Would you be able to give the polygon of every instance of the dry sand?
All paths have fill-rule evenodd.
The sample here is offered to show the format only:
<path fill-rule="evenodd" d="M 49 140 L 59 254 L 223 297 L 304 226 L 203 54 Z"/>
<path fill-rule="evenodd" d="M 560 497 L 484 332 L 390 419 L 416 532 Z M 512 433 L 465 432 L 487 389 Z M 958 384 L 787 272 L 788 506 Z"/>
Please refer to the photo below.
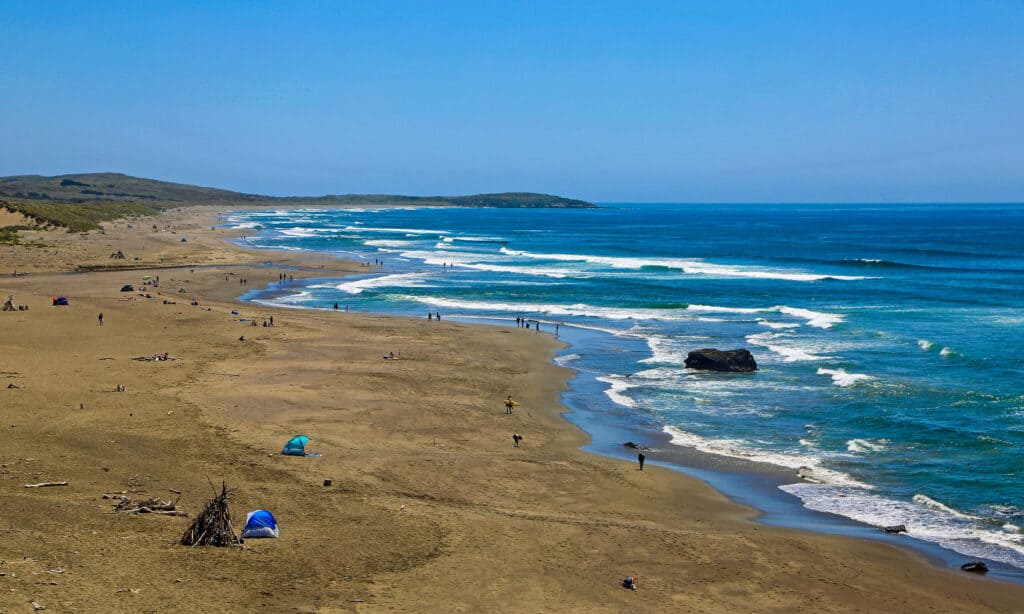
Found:
<path fill-rule="evenodd" d="M 210 229 L 212 212 L 191 210 L 132 224 L 121 222 L 85 235 L 35 233 L 52 247 L 0 249 L 0 291 L 31 311 L 0 313 L 0 612 L 31 612 L 33 600 L 54 612 L 283 611 L 624 612 L 1024 611 L 1024 588 L 934 568 L 907 551 L 872 542 L 768 527 L 750 521 L 754 514 L 692 478 L 654 466 L 640 473 L 635 465 L 581 452 L 586 436 L 562 419 L 558 398 L 569 372 L 551 365 L 556 340 L 516 329 L 340 312 L 273 309 L 231 302 L 240 290 L 274 282 L 282 271 L 300 277 L 366 270 L 337 261 L 237 249 L 223 241 L 230 232 Z M 239 529 L 246 510 L 270 509 L 281 526 L 279 540 L 246 540 L 245 549 L 186 548 L 176 544 L 191 518 L 117 515 L 101 494 L 124 490 L 175 499 L 193 516 L 222 480 L 235 489 L 232 506 Z M 160 275 L 162 295 L 131 300 L 117 289 L 124 283 L 140 283 L 142 274 Z M 278 453 L 290 435 L 307 434 L 322 458 L 285 457 Z M 179 267 L 65 274 L 80 265 Z M 275 318 L 275 328 L 251 327 L 229 313 L 234 308 L 242 318 Z M 177 360 L 145 363 L 131 358 L 164 352 Z M 639 591 L 624 590 L 619 581 L 631 573 L 639 578 Z M 522 404 L 507 416 L 501 401 L 510 393 Z M 25 489 L 25 483 L 67 481 L 69 486 Z M 71 307 L 50 307 L 51 294 L 68 295 Z M 512 432 L 524 435 L 523 447 L 513 448 Z M 123 262 L 108 257 L 119 248 L 129 257 Z"/>

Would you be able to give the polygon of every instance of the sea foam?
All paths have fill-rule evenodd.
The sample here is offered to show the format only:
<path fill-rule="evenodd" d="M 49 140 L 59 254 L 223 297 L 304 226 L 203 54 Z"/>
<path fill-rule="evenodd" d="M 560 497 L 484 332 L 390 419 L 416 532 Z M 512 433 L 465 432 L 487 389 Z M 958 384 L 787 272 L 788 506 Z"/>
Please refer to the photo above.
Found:
<path fill-rule="evenodd" d="M 874 379 L 874 377 L 865 374 L 853 373 L 848 373 L 843 369 L 831 369 L 819 368 L 816 374 L 823 375 L 829 375 L 835 385 L 842 387 L 849 387 L 863 381 Z"/>

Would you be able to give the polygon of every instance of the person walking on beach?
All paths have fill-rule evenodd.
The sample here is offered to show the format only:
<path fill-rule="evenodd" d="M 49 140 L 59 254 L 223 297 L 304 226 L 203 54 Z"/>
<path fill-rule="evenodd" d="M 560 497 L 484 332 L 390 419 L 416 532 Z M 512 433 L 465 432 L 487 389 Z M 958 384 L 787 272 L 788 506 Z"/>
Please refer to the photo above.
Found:
<path fill-rule="evenodd" d="M 641 451 L 638 455 L 639 470 L 643 472 L 644 465 L 646 458 L 646 457 Z"/>
<path fill-rule="evenodd" d="M 506 408 L 506 414 L 512 414 L 514 407 L 519 404 L 513 400 L 511 395 L 508 395 L 504 403 Z"/>
<path fill-rule="evenodd" d="M 519 448 L 519 444 L 522 439 L 523 439 L 521 435 L 517 433 L 514 433 L 512 437 L 514 442 L 514 447 Z"/>
<path fill-rule="evenodd" d="M 99 313 L 98 318 L 99 325 L 102 326 L 103 324 L 104 317 L 102 313 Z"/>
<path fill-rule="evenodd" d="M 428 311 L 428 321 L 432 321 L 433 317 L 433 313 Z"/>

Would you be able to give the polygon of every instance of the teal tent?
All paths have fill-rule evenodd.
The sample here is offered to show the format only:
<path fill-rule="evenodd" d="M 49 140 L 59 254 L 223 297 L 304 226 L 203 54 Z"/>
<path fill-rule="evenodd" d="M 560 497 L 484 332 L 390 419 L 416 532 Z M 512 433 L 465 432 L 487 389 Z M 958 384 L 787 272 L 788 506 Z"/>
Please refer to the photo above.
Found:
<path fill-rule="evenodd" d="M 299 435 L 292 438 L 285 446 L 282 451 L 282 454 L 286 455 L 303 456 L 320 456 L 320 454 L 307 453 L 305 450 L 305 446 L 309 441 L 309 437 L 303 435 Z"/>

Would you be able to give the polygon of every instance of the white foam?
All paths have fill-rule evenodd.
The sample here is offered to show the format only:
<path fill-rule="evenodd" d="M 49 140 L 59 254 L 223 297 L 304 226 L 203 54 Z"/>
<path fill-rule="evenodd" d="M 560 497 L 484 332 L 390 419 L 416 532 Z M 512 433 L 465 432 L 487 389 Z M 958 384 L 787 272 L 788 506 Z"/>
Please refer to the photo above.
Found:
<path fill-rule="evenodd" d="M 977 517 L 962 513 L 955 510 L 923 494 L 918 493 L 912 497 L 912 501 L 929 508 L 962 518 L 977 518 Z"/>
<path fill-rule="evenodd" d="M 291 237 L 297 237 L 301 238 L 318 236 L 317 229 L 300 227 L 292 227 L 294 228 L 279 229 L 276 231 L 280 234 Z"/>
<path fill-rule="evenodd" d="M 420 260 L 427 264 L 439 265 L 444 264 L 451 264 L 465 268 L 493 272 L 502 272 L 558 278 L 575 277 L 577 272 L 570 269 L 546 268 L 493 264 L 485 261 L 488 256 L 485 254 L 447 251 L 427 251 L 411 250 L 400 253 L 403 257 Z"/>
<path fill-rule="evenodd" d="M 614 375 L 597 377 L 596 380 L 611 385 L 604 392 L 613 402 L 624 407 L 631 408 L 637 408 L 638 404 L 631 398 L 623 393 L 630 389 L 637 386 L 629 382 L 622 376 Z"/>
<path fill-rule="evenodd" d="M 758 324 L 775 330 L 797 328 L 801 325 L 794 323 L 772 322 L 759 318 L 758 320 Z"/>
<path fill-rule="evenodd" d="M 555 362 L 560 366 L 565 366 L 569 363 L 579 359 L 581 356 L 578 354 L 567 354 L 569 355 L 559 356 L 555 358 Z"/>
<path fill-rule="evenodd" d="M 904 525 L 911 537 L 935 543 L 968 556 L 981 557 L 1003 562 L 1020 567 L 1024 565 L 1024 535 L 988 525 L 974 516 L 960 512 L 923 495 L 917 495 L 910 501 L 891 499 L 861 489 L 808 483 L 782 485 L 779 489 L 799 497 L 808 509 L 841 515 L 874 526 Z"/>
<path fill-rule="evenodd" d="M 583 316 L 600 318 L 610 320 L 642 320 L 651 319 L 674 320 L 692 320 L 686 314 L 686 309 L 669 309 L 665 310 L 649 309 L 630 309 L 607 307 L 598 307 L 580 303 L 571 305 L 524 303 L 510 303 L 483 301 L 471 301 L 423 296 L 402 296 L 397 298 L 419 302 L 433 306 L 451 309 L 480 310 L 507 313 L 532 313 L 550 316 Z M 614 334 L 620 334 L 624 331 L 614 331 Z"/>
<path fill-rule="evenodd" d="M 776 271 L 746 266 L 712 264 L 699 259 L 664 258 L 658 259 L 627 257 L 617 257 L 580 254 L 546 253 L 536 253 L 519 250 L 513 250 L 503 247 L 500 251 L 508 256 L 545 260 L 580 262 L 605 266 L 613 268 L 638 270 L 644 267 L 660 267 L 682 271 L 684 273 L 720 277 L 732 277 L 762 279 L 774 279 L 794 281 L 818 281 L 826 279 L 846 280 L 850 281 L 868 279 L 863 276 L 843 276 L 798 272 Z"/>
<path fill-rule="evenodd" d="M 462 236 L 445 236 L 441 238 L 443 242 L 450 243 L 457 241 L 472 242 L 500 242 L 505 240 L 499 237 Z"/>
<path fill-rule="evenodd" d="M 884 439 L 875 440 L 856 438 L 847 441 L 847 450 L 852 453 L 861 453 L 881 451 L 886 449 L 888 441 Z"/>
<path fill-rule="evenodd" d="M 846 474 L 822 467 L 820 458 L 797 452 L 790 453 L 759 450 L 740 440 L 705 438 L 682 430 L 672 426 L 665 426 L 662 430 L 671 436 L 671 444 L 694 448 L 705 452 L 779 466 L 798 470 L 802 477 L 821 483 L 833 484 L 862 489 L 870 489 L 874 487 L 858 481 Z"/>
<path fill-rule="evenodd" d="M 852 373 L 848 373 L 843 369 L 831 369 L 819 368 L 816 374 L 823 375 L 829 375 L 835 385 L 842 387 L 847 387 L 855 385 L 859 382 L 874 379 L 873 377 L 865 374 Z"/>
<path fill-rule="evenodd" d="M 449 231 L 443 230 L 427 229 L 405 228 L 373 227 L 369 227 L 358 225 L 350 225 L 343 228 L 347 231 L 362 233 L 403 233 L 407 236 L 434 235 L 446 235 Z"/>
<path fill-rule="evenodd" d="M 813 361 L 830 358 L 826 356 L 820 356 L 812 353 L 805 348 L 796 347 L 790 344 L 779 343 L 778 340 L 785 339 L 769 331 L 762 333 L 749 335 L 745 338 L 748 343 L 764 347 L 781 356 L 784 362 Z"/>
<path fill-rule="evenodd" d="M 917 343 L 921 350 L 925 351 L 929 351 L 933 348 L 935 344 L 928 340 L 924 339 L 920 339 Z"/>
<path fill-rule="evenodd" d="M 843 322 L 843 316 L 838 314 L 830 313 L 818 312 L 807 309 L 784 306 L 779 306 L 775 308 L 781 313 L 806 320 L 809 326 L 826 329 L 830 328 L 835 324 Z"/>
<path fill-rule="evenodd" d="M 433 287 L 422 283 L 430 275 L 426 273 L 402 273 L 369 278 L 350 282 L 341 283 L 332 287 L 350 294 L 359 294 L 366 290 L 387 287 Z"/>
<path fill-rule="evenodd" d="M 941 351 L 940 352 L 940 356 L 945 357 L 949 357 L 955 355 L 955 352 L 949 347 L 943 347 Z"/>
<path fill-rule="evenodd" d="M 394 240 L 385 240 L 370 240 L 364 241 L 364 245 L 373 247 L 386 248 L 391 248 L 404 249 L 414 244 L 412 241 Z"/>
<path fill-rule="evenodd" d="M 689 311 L 697 313 L 723 313 L 746 314 L 753 314 L 762 312 L 767 310 L 764 308 L 746 308 L 708 305 L 694 304 L 690 304 L 687 308 Z"/>

